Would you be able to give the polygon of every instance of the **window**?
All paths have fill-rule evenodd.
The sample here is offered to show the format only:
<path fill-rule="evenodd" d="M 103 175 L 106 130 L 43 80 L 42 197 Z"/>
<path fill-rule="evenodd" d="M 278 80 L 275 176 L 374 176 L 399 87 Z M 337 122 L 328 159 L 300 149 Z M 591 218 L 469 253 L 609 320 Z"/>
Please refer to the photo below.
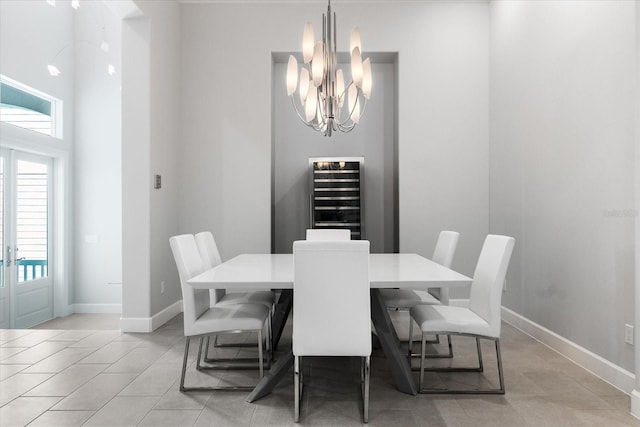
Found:
<path fill-rule="evenodd" d="M 61 138 L 61 128 L 58 118 L 61 114 L 61 106 L 62 102 L 58 100 L 5 77 L 0 75 L 0 122 L 3 122 L 51 136 Z"/>

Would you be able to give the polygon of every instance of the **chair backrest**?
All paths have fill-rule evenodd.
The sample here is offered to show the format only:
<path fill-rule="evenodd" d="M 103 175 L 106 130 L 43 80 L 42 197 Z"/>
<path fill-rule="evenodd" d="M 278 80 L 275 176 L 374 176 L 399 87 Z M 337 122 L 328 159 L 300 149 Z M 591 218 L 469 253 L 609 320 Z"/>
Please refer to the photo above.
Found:
<path fill-rule="evenodd" d="M 296 241 L 293 245 L 294 268 L 293 323 L 292 346 L 294 356 L 369 356 L 371 352 L 370 286 L 369 279 L 369 241 Z"/>
<path fill-rule="evenodd" d="M 514 248 L 515 239 L 507 236 L 493 235 L 487 235 L 480 254 L 473 278 L 470 295 L 469 308 L 489 323 L 492 336 L 496 338 L 500 336 L 501 308 L 502 289 L 510 259 Z"/>
<path fill-rule="evenodd" d="M 207 269 L 218 265 L 222 263 L 221 257 L 213 235 L 210 231 L 204 231 L 199 233 L 195 234 L 195 240 L 203 262 L 204 267 Z"/>
<path fill-rule="evenodd" d="M 190 336 L 194 334 L 193 326 L 195 322 L 209 307 L 209 291 L 202 289 L 196 289 L 187 283 L 187 281 L 205 270 L 194 236 L 190 234 L 174 236 L 169 239 L 171 248 L 176 264 L 181 282 L 184 316 L 184 330 L 185 336 Z"/>
<path fill-rule="evenodd" d="M 457 246 L 460 234 L 454 231 L 441 231 L 437 240 L 432 258 L 433 261 L 450 269 Z"/>
<path fill-rule="evenodd" d="M 306 229 L 306 240 L 325 241 L 347 240 L 351 240 L 351 234 L 350 230 L 346 229 Z"/>
<path fill-rule="evenodd" d="M 460 233 L 453 231 L 441 231 L 437 240 L 432 258 L 433 261 L 450 269 L 453 259 L 459 238 Z M 449 304 L 449 292 L 448 288 L 433 288 L 428 291 L 437 298 L 439 299 L 442 304 L 447 305 Z"/>
<path fill-rule="evenodd" d="M 221 257 L 213 235 L 209 230 L 195 234 L 195 239 L 197 246 L 199 252 L 205 269 L 208 269 L 216 266 L 222 263 Z M 210 305 L 213 305 L 221 299 L 225 295 L 226 291 L 225 289 L 210 289 Z"/>

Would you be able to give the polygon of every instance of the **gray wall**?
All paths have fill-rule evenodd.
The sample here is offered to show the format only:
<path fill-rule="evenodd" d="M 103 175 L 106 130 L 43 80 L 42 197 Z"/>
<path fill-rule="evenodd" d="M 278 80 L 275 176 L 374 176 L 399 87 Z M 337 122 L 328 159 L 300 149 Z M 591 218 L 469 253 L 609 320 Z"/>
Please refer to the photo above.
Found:
<path fill-rule="evenodd" d="M 338 21 L 338 51 L 346 50 L 350 29 L 358 24 L 363 35 L 363 52 L 397 52 L 397 98 L 399 233 L 399 250 L 431 256 L 439 231 L 445 228 L 461 231 L 462 235 L 454 267 L 467 274 L 472 274 L 480 247 L 488 229 L 488 113 L 489 95 L 488 2 L 448 2 L 339 3 L 334 6 Z M 180 212 L 180 230 L 187 231 L 210 229 L 217 238 L 223 259 L 247 252 L 267 252 L 271 251 L 272 205 L 272 143 L 276 131 L 272 111 L 274 94 L 272 52 L 299 52 L 304 23 L 311 20 L 318 29 L 327 5 L 313 2 L 303 3 L 186 3 L 181 5 L 181 108 L 184 120 L 180 143 L 181 180 L 178 205 L 187 207 Z M 378 89 L 372 97 L 382 95 Z M 288 104 L 284 112 L 292 112 Z"/>
<path fill-rule="evenodd" d="M 514 235 L 516 242 L 503 301 L 508 308 L 628 370 L 633 371 L 633 346 L 624 343 L 624 324 L 634 324 L 634 285 L 635 157 L 634 116 L 636 79 L 635 2 L 624 1 L 556 2 L 531 2 L 491 2 L 492 16 L 491 185 L 491 232 Z"/>
<path fill-rule="evenodd" d="M 272 170 L 274 214 L 274 226 L 272 237 L 276 253 L 291 253 L 293 240 L 304 239 L 305 228 L 309 228 L 309 157 L 364 157 L 363 191 L 364 238 L 371 241 L 371 252 L 394 252 L 394 207 L 397 203 L 397 197 L 394 191 L 395 153 L 395 65 L 391 63 L 373 63 L 373 84 L 372 95 L 360 124 L 351 132 L 346 134 L 336 133 L 330 138 L 312 130 L 302 123 L 293 109 L 285 86 L 286 63 L 274 63 L 274 104 L 273 113 L 274 117 L 273 166 Z"/>

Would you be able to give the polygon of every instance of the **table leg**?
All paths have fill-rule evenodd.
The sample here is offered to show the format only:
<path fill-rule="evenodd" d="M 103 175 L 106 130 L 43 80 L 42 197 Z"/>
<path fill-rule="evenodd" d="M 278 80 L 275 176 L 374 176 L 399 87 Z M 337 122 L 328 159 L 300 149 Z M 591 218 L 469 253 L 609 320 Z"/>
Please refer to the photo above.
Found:
<path fill-rule="evenodd" d="M 399 340 L 385 304 L 383 300 L 379 289 L 371 289 L 371 314 L 378 338 L 383 350 L 394 381 L 397 389 L 404 393 L 416 395 L 418 390 L 411 368 L 407 359 L 399 344 Z"/>
<path fill-rule="evenodd" d="M 293 289 L 282 289 L 275 310 L 272 321 L 272 329 L 274 350 L 276 350 L 291 309 L 293 302 Z"/>
<path fill-rule="evenodd" d="M 259 382 L 246 399 L 247 402 L 253 402 L 271 393 L 276 386 L 293 365 L 293 355 L 290 348 L 285 354 L 278 356 L 278 360 L 272 364 L 271 368 Z M 293 290 L 289 289 L 283 289 L 277 302 L 274 315 L 272 321 L 272 328 L 274 349 L 276 349 L 292 307 L 293 299 Z"/>
<path fill-rule="evenodd" d="M 385 305 L 378 289 L 371 289 L 371 314 L 379 342 L 385 354 L 392 377 L 398 390 L 406 394 L 416 395 L 418 391 L 411 369 L 406 357 L 399 344 L 399 340 Z M 293 355 L 290 349 L 286 353 L 279 357 L 277 361 L 259 382 L 247 398 L 246 402 L 253 402 L 272 392 L 275 387 L 288 371 L 293 364 Z M 283 290 L 277 305 L 273 328 L 275 343 L 279 340 L 291 307 L 293 294 L 291 290 Z"/>
<path fill-rule="evenodd" d="M 279 357 L 277 361 L 273 364 L 271 368 L 258 383 L 246 399 L 247 402 L 251 403 L 263 397 L 272 392 L 275 387 L 289 370 L 293 363 L 294 358 L 291 349 L 288 352 Z"/>

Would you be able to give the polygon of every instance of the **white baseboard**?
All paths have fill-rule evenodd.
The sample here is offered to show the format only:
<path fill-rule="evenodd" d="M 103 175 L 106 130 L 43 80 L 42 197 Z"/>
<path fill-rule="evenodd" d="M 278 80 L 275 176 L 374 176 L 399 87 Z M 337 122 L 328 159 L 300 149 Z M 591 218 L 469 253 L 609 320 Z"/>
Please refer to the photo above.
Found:
<path fill-rule="evenodd" d="M 631 394 L 631 400 L 630 398 L 631 404 L 631 409 L 630 414 L 635 417 L 635 418 L 640 419 L 640 393 L 639 391 L 634 389 Z"/>
<path fill-rule="evenodd" d="M 640 418 L 640 391 L 636 392 L 634 388 L 635 384 L 635 375 L 588 350 L 528 319 L 503 306 L 501 312 L 502 320 L 545 345 L 620 390 L 631 395 L 632 404 L 636 398 L 637 417 Z M 468 299 L 456 299 L 448 301 L 451 306 L 468 306 Z M 632 391 L 637 394 L 634 398 Z"/>
<path fill-rule="evenodd" d="M 635 375 L 632 373 L 616 365 L 596 354 L 541 326 L 503 306 L 502 309 L 502 319 L 506 322 L 554 350 L 563 356 L 587 370 L 598 377 L 627 394 L 631 394 L 634 389 Z M 640 393 L 634 398 L 638 400 L 636 407 L 638 411 L 636 416 L 640 415 Z M 633 406 L 634 395 L 632 395 L 632 404 Z"/>
<path fill-rule="evenodd" d="M 120 329 L 124 332 L 129 332 L 146 333 L 151 332 L 161 326 L 175 316 L 182 312 L 182 299 L 172 304 L 151 317 L 131 318 L 132 317 L 127 318 L 123 317 L 120 320 Z"/>
<path fill-rule="evenodd" d="M 120 329 L 122 332 L 133 333 L 148 333 L 153 331 L 152 326 L 151 317 L 132 318 L 134 317 L 120 317 Z"/>
<path fill-rule="evenodd" d="M 76 313 L 81 313 L 85 314 L 88 313 L 93 314 L 106 313 L 117 314 L 121 313 L 122 309 L 122 304 L 70 304 L 67 310 L 69 314 Z"/>
<path fill-rule="evenodd" d="M 157 313 L 153 316 L 151 322 L 152 330 L 154 330 L 161 326 L 177 315 L 183 311 L 183 306 L 182 299 L 176 302 Z"/>

